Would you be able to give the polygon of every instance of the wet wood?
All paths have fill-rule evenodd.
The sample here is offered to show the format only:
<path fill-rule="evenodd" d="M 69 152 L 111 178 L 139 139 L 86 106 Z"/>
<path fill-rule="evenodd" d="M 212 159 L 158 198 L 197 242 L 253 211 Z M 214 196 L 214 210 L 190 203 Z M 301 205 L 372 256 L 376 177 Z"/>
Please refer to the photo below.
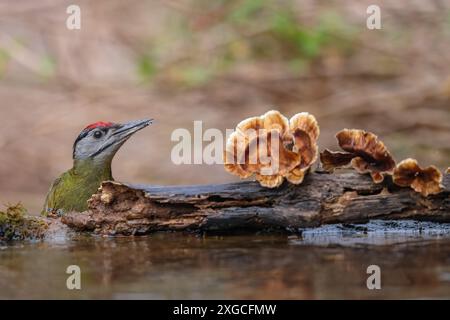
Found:
<path fill-rule="evenodd" d="M 157 231 L 195 231 L 211 233 L 228 233 L 261 231 L 276 232 L 297 232 L 302 228 L 334 223 L 348 223 L 365 222 L 371 219 L 412 219 L 443 222 L 450 222 L 450 174 L 444 177 L 444 190 L 440 194 L 424 197 L 408 188 L 398 188 L 388 178 L 381 184 L 374 184 L 369 177 L 351 172 L 330 174 L 316 172 L 308 175 L 303 184 L 299 185 L 285 184 L 276 189 L 263 188 L 256 182 L 247 181 L 236 183 L 213 185 L 167 186 L 127 185 L 115 182 L 104 182 L 101 188 L 89 201 L 89 211 L 82 213 L 68 213 L 62 218 L 62 222 L 75 229 L 113 235 L 118 234 L 128 235 L 149 233 Z"/>

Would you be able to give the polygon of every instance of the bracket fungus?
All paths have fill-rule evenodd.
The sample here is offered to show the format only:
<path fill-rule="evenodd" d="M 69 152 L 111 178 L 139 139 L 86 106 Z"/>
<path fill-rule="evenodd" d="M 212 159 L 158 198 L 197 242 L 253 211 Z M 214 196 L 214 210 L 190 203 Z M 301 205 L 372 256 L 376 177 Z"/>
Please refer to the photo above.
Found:
<path fill-rule="evenodd" d="M 243 179 L 254 175 L 262 186 L 273 188 L 281 185 L 285 178 L 292 183 L 298 184 L 302 182 L 305 174 L 317 158 L 318 149 L 317 144 L 319 129 L 317 122 L 313 116 L 307 113 L 300 113 L 294 116 L 289 120 L 278 111 L 272 110 L 259 117 L 252 117 L 241 121 L 228 139 L 224 156 L 224 164 L 226 171 L 238 176 Z"/>
<path fill-rule="evenodd" d="M 294 115 L 289 121 L 290 127 L 290 132 L 293 137 L 293 151 L 301 155 L 301 163 L 291 170 L 287 176 L 288 181 L 294 184 L 298 184 L 302 183 L 306 173 L 312 165 L 317 160 L 318 154 L 318 147 L 317 142 L 320 132 L 318 124 L 314 116 L 305 112 Z"/>
<path fill-rule="evenodd" d="M 373 133 L 355 129 L 344 129 L 336 134 L 339 145 L 345 152 L 334 152 L 326 149 L 320 154 L 320 158 L 323 168 L 328 171 L 332 171 L 337 168 L 344 167 L 351 165 L 358 173 L 370 173 L 372 180 L 376 183 L 381 183 L 384 179 L 384 175 L 388 174 L 391 175 L 395 167 L 395 162 L 393 158 L 382 141 Z"/>
<path fill-rule="evenodd" d="M 410 187 L 424 196 L 428 196 L 430 194 L 436 194 L 443 190 L 443 186 L 441 185 L 442 179 L 442 173 L 434 166 L 430 166 L 422 169 L 418 164 L 417 160 L 409 158 L 400 162 L 395 168 L 393 175 L 393 182 L 397 185 L 404 187 Z"/>

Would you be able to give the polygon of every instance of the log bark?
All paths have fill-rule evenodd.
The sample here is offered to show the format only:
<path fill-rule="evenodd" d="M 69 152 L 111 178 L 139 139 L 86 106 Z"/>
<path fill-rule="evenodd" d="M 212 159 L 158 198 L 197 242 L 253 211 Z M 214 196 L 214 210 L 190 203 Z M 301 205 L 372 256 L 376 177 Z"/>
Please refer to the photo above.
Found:
<path fill-rule="evenodd" d="M 444 190 L 436 195 L 424 197 L 410 189 L 395 186 L 388 177 L 382 184 L 374 184 L 368 176 L 357 174 L 353 172 L 329 174 L 322 172 L 309 173 L 302 185 L 284 184 L 276 189 L 263 188 L 256 182 L 247 181 L 235 183 L 213 185 L 167 186 L 129 185 L 116 182 L 104 182 L 99 190 L 89 201 L 89 211 L 81 213 L 67 213 L 61 221 L 74 229 L 112 235 L 121 234 L 125 235 L 146 234 L 157 231 L 196 231 L 210 233 L 234 233 L 264 231 L 298 232 L 303 228 L 335 223 L 362 223 L 374 219 L 411 219 L 442 222 L 450 222 L 450 175 L 444 175 Z"/>

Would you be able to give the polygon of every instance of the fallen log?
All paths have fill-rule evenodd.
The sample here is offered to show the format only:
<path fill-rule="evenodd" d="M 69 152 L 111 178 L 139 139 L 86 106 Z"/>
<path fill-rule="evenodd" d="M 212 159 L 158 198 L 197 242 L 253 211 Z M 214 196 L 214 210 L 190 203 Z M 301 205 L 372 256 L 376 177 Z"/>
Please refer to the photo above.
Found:
<path fill-rule="evenodd" d="M 274 189 L 263 188 L 256 182 L 247 181 L 235 183 L 212 185 L 168 186 L 129 185 L 116 182 L 104 182 L 99 190 L 89 201 L 89 211 L 81 213 L 68 213 L 62 218 L 62 222 L 77 230 L 112 235 L 131 235 L 146 234 L 158 231 L 194 231 L 210 233 L 227 233 L 269 231 L 297 232 L 303 228 L 335 223 L 362 223 L 374 219 L 390 219 L 394 220 L 411 219 L 441 222 L 450 222 L 450 174 L 444 176 L 444 189 L 440 194 L 424 197 L 410 189 L 395 186 L 388 177 L 382 184 L 374 184 L 369 176 L 357 174 L 353 172 L 328 174 L 323 172 L 309 173 L 302 185 L 284 183 L 281 187 Z"/>

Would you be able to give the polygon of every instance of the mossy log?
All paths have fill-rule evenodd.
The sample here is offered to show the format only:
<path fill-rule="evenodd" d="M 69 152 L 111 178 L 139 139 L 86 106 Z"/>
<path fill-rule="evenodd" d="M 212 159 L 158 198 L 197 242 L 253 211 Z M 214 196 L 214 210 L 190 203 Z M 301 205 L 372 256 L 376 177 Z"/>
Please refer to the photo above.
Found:
<path fill-rule="evenodd" d="M 62 222 L 78 230 L 112 235 L 121 234 L 125 235 L 146 234 L 157 231 L 192 231 L 228 234 L 239 232 L 272 231 L 297 232 L 303 228 L 335 223 L 362 223 L 374 219 L 411 219 L 441 222 L 450 222 L 450 175 L 444 175 L 444 189 L 440 194 L 424 197 L 410 189 L 395 186 L 388 177 L 382 184 L 374 184 L 369 176 L 357 174 L 353 172 L 329 174 L 322 172 L 309 173 L 302 185 L 285 184 L 275 189 L 262 188 L 257 182 L 246 181 L 235 183 L 213 185 L 167 186 L 129 185 L 116 182 L 104 182 L 99 190 L 89 201 L 89 211 L 81 213 L 68 213 L 62 218 Z"/>

